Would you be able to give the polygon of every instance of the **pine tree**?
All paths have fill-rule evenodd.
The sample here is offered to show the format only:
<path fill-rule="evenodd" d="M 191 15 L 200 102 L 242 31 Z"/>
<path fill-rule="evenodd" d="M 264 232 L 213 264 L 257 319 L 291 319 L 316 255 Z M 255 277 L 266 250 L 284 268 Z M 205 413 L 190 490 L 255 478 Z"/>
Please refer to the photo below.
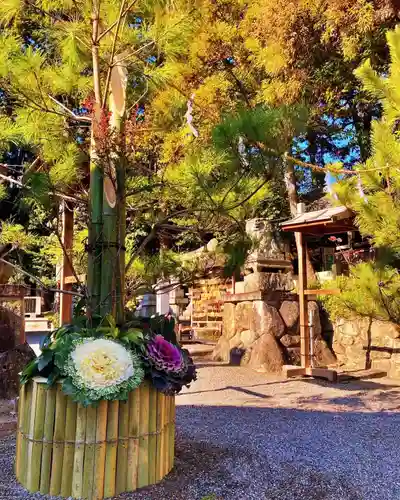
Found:
<path fill-rule="evenodd" d="M 46 1 L 8 0 L 0 5 L 0 17 L 3 27 L 0 39 L 0 86 L 14 105 L 12 113 L 1 117 L 2 141 L 29 146 L 38 159 L 35 169 L 26 174 L 25 186 L 30 195 L 48 206 L 60 198 L 71 198 L 78 203 L 85 203 L 84 191 L 88 173 L 90 178 L 89 204 L 88 277 L 89 314 L 116 314 L 121 321 L 124 285 L 125 197 L 126 156 L 125 123 L 127 112 L 144 90 L 140 80 L 155 53 L 167 61 L 177 53 L 190 30 L 189 8 L 182 2 L 177 11 L 176 4 L 120 1 L 86 1 L 77 3 L 66 0 Z"/>
<path fill-rule="evenodd" d="M 371 93 L 380 101 L 383 110 L 382 119 L 373 123 L 371 136 L 372 154 L 365 163 L 356 166 L 357 175 L 346 176 L 334 185 L 340 202 L 352 209 L 356 214 L 356 222 L 363 236 L 370 239 L 377 251 L 377 261 L 351 266 L 349 277 L 339 278 L 338 284 L 342 290 L 341 295 L 325 299 L 328 309 L 335 314 L 349 315 L 353 313 L 392 322 L 400 326 L 400 274 L 395 265 L 400 253 L 400 149 L 398 124 L 400 117 L 400 88 L 399 84 L 400 64 L 400 26 L 393 31 L 388 33 L 387 38 L 391 60 L 389 70 L 386 74 L 379 76 L 371 67 L 371 61 L 367 61 L 355 72 L 363 83 L 365 90 Z"/>

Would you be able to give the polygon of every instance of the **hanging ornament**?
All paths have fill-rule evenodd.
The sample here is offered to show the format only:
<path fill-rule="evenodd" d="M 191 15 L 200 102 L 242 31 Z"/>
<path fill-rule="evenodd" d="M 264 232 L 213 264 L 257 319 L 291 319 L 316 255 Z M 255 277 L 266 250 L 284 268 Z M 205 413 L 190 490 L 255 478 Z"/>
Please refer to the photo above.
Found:
<path fill-rule="evenodd" d="M 330 172 L 327 172 L 325 176 L 326 190 L 333 198 L 333 199 L 338 200 L 338 197 L 336 193 L 332 188 L 332 177 Z"/>
<path fill-rule="evenodd" d="M 199 136 L 199 133 L 192 123 L 193 121 L 192 110 L 193 112 L 193 103 L 194 95 L 193 93 L 187 103 L 187 111 L 185 115 L 187 123 L 188 126 L 194 136 L 197 137 Z"/>
<path fill-rule="evenodd" d="M 360 198 L 362 198 L 365 203 L 368 203 L 368 200 L 363 190 L 361 177 L 359 173 L 358 175 L 357 178 L 357 187 Z"/>

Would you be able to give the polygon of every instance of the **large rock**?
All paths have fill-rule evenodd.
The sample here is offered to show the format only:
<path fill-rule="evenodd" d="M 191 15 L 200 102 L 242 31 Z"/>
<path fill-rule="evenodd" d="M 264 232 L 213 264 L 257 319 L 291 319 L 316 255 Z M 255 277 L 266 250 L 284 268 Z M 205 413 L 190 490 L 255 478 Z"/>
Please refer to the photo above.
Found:
<path fill-rule="evenodd" d="M 258 336 L 254 331 L 250 330 L 246 330 L 241 332 L 240 337 L 241 342 L 244 348 L 248 348 L 258 337 Z"/>
<path fill-rule="evenodd" d="M 234 336 L 236 332 L 235 309 L 236 309 L 235 304 L 226 302 L 223 309 L 223 335 L 228 339 Z"/>
<path fill-rule="evenodd" d="M 252 347 L 250 359 L 248 366 L 258 371 L 275 373 L 281 371 L 284 364 L 284 360 L 282 352 L 274 335 L 269 334 L 265 334 L 256 340 Z"/>
<path fill-rule="evenodd" d="M 284 301 L 281 306 L 279 311 L 288 332 L 295 334 L 299 333 L 299 306 L 298 302 L 294 301 Z"/>
<path fill-rule="evenodd" d="M 371 340 L 372 344 L 373 344 L 383 338 L 390 339 L 396 339 L 400 338 L 400 331 L 398 327 L 392 323 L 379 321 L 373 321 L 371 324 L 370 334 L 371 336 Z M 385 343 L 389 344 L 390 342 L 389 340 Z"/>
<path fill-rule="evenodd" d="M 259 335 L 266 334 L 271 334 L 278 338 L 284 335 L 285 331 L 285 326 L 279 312 L 274 307 L 269 305 L 262 301 L 254 301 L 253 304 L 252 328 L 251 329 Z"/>
<path fill-rule="evenodd" d="M 322 338 L 319 338 L 314 340 L 314 358 L 316 366 L 320 367 L 324 367 L 338 364 L 337 363 L 337 358 Z"/>
<path fill-rule="evenodd" d="M 252 330 L 253 314 L 253 303 L 249 301 L 243 301 L 245 302 L 240 302 L 236 305 L 235 312 L 235 331 L 240 333 L 241 331 L 248 330 Z"/>
<path fill-rule="evenodd" d="M 25 343 L 14 348 L 4 353 L 0 354 L 0 399 L 14 399 L 19 394 L 19 374 L 28 362 L 34 359 L 36 356 L 29 344 Z"/>
<path fill-rule="evenodd" d="M 280 342 L 283 346 L 287 348 L 292 347 L 297 347 L 300 345 L 300 341 L 301 341 L 300 335 L 293 335 L 285 334 L 284 336 L 280 338 Z"/>
<path fill-rule="evenodd" d="M 16 344 L 16 336 L 14 330 L 7 324 L 1 321 L 0 326 L 0 353 L 6 352 L 9 350 L 14 348 Z"/>
<path fill-rule="evenodd" d="M 301 352 L 299 347 L 289 347 L 291 348 L 287 348 L 286 353 L 288 360 L 288 364 L 293 365 L 300 366 L 301 364 Z"/>
<path fill-rule="evenodd" d="M 313 321 L 312 320 L 313 334 L 314 338 L 320 337 L 322 332 L 322 328 L 321 325 L 319 308 L 318 303 L 314 301 L 310 301 L 309 303 L 308 301 L 308 311 L 309 315 L 311 310 L 312 311 L 312 315 Z"/>
<path fill-rule="evenodd" d="M 224 361 L 226 362 L 230 360 L 230 348 L 229 341 L 223 336 L 221 336 L 218 341 L 218 342 L 213 351 L 211 357 L 212 360 L 217 361 Z"/>

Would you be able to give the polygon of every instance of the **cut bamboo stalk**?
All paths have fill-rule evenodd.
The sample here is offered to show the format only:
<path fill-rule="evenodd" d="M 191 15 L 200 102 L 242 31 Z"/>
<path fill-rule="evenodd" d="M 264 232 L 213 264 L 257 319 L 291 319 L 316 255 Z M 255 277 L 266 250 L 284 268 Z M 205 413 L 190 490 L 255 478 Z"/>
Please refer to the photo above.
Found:
<path fill-rule="evenodd" d="M 121 401 L 119 407 L 119 426 L 118 435 L 119 439 L 117 453 L 116 487 L 116 494 L 126 491 L 127 475 L 128 444 L 129 420 L 129 402 Z"/>
<path fill-rule="evenodd" d="M 140 434 L 139 443 L 139 452 L 138 475 L 138 488 L 146 486 L 149 484 L 149 453 L 148 455 L 149 438 L 148 434 L 149 430 L 149 384 L 146 380 L 140 387 L 140 415 L 139 436 Z"/>
<path fill-rule="evenodd" d="M 70 497 L 72 490 L 72 474 L 74 462 L 77 415 L 77 404 L 70 398 L 68 398 L 66 411 L 65 434 L 65 440 L 67 441 L 64 446 L 64 450 L 62 470 L 61 496 L 66 497 Z"/>
<path fill-rule="evenodd" d="M 137 489 L 138 473 L 139 447 L 139 441 L 138 437 L 139 433 L 140 411 L 140 389 L 136 389 L 129 394 L 129 421 L 128 430 L 129 436 L 127 466 L 127 491 L 133 491 Z"/>
<path fill-rule="evenodd" d="M 156 478 L 157 482 L 161 480 L 163 476 L 162 475 L 162 435 L 163 405 L 163 401 L 164 395 L 158 391 L 157 396 L 157 449 L 156 453 L 157 455 L 156 474 Z"/>
<path fill-rule="evenodd" d="M 85 446 L 86 428 L 87 409 L 82 406 L 83 405 L 78 404 L 77 409 L 77 418 L 75 442 L 74 462 L 73 466 L 72 489 L 72 497 L 81 499 L 83 491 L 83 479 L 84 457 Z"/>
<path fill-rule="evenodd" d="M 56 395 L 56 389 L 52 387 L 47 390 L 46 397 L 46 410 L 44 422 L 44 430 L 43 435 L 44 441 L 42 455 L 42 457 L 40 487 L 40 492 L 43 494 L 48 494 L 50 487 L 50 478 L 53 443 L 53 436 L 55 415 Z"/>
<path fill-rule="evenodd" d="M 67 399 L 62 390 L 62 385 L 57 383 L 56 396 L 56 408 L 55 413 L 54 436 L 53 451 L 49 495 L 56 496 L 60 494 L 61 487 L 62 471 L 63 453 L 64 449 L 65 421 L 66 407 Z"/>
<path fill-rule="evenodd" d="M 104 496 L 104 484 L 105 468 L 106 450 L 107 422 L 108 401 L 100 401 L 97 411 L 96 438 L 94 473 L 94 483 L 93 500 L 101 500 Z"/>
<path fill-rule="evenodd" d="M 27 470 L 29 462 L 27 457 L 28 451 L 28 441 L 27 437 L 29 433 L 29 428 L 32 402 L 33 386 L 33 382 L 29 382 L 26 386 L 25 393 L 25 398 L 26 402 L 25 405 L 22 425 L 21 446 L 20 474 L 20 482 L 25 485 L 26 485 Z"/>
<path fill-rule="evenodd" d="M 32 382 L 31 406 L 31 410 L 29 416 L 28 432 L 24 434 L 27 442 L 27 451 L 26 464 L 27 468 L 26 477 L 26 481 L 25 485 L 27 490 L 31 480 L 31 459 L 33 447 L 33 438 L 35 418 L 36 413 L 35 409 L 37 394 L 37 385 L 33 380 Z"/>
<path fill-rule="evenodd" d="M 173 470 L 174 465 L 175 445 L 175 397 L 173 396 L 171 397 L 170 398 L 170 412 L 169 416 L 170 420 L 170 426 L 169 433 L 170 431 L 169 448 L 169 471 Z"/>
<path fill-rule="evenodd" d="M 104 494 L 105 498 L 111 497 L 115 495 L 116 479 L 117 450 L 118 428 L 119 401 L 113 401 L 108 404 L 107 427 L 107 435 L 106 458 L 105 471 Z"/>
<path fill-rule="evenodd" d="M 162 405 L 161 412 L 161 429 L 160 436 L 161 440 L 160 469 L 159 474 L 160 472 L 160 480 L 164 477 L 166 473 L 165 471 L 166 467 L 165 459 L 166 455 L 166 443 L 165 439 L 166 433 L 166 396 L 162 393 L 161 404 Z"/>
<path fill-rule="evenodd" d="M 42 456 L 43 442 L 42 443 L 43 435 L 46 400 L 46 389 L 45 380 L 34 380 L 34 394 L 36 390 L 36 397 L 33 401 L 31 412 L 32 419 L 29 438 L 35 440 L 29 443 L 28 459 L 29 461 L 27 477 L 27 489 L 31 492 L 35 492 L 39 490 L 40 480 L 41 460 Z M 34 420 L 33 430 L 32 428 L 32 420 Z"/>
<path fill-rule="evenodd" d="M 170 397 L 165 395 L 164 402 L 164 415 L 163 438 L 163 447 L 162 445 L 163 451 L 163 477 L 168 474 L 169 470 L 169 449 L 170 427 Z"/>
<path fill-rule="evenodd" d="M 15 474 L 18 480 L 19 480 L 21 472 L 21 453 L 23 440 L 22 433 L 22 429 L 24 418 L 25 409 L 26 385 L 21 386 L 19 393 L 18 410 L 17 437 L 16 448 Z"/>
<path fill-rule="evenodd" d="M 87 409 L 86 430 L 84 462 L 83 485 L 83 498 L 92 499 L 94 483 L 94 473 L 95 451 L 96 428 L 97 416 L 97 408 L 90 405 Z"/>
<path fill-rule="evenodd" d="M 157 429 L 157 391 L 152 385 L 149 390 L 150 391 L 149 404 L 149 440 L 148 444 L 149 452 L 148 450 L 149 464 L 149 484 L 154 484 L 157 480 L 156 468 L 157 464 L 156 453 L 157 455 L 157 437 L 156 433 Z"/>

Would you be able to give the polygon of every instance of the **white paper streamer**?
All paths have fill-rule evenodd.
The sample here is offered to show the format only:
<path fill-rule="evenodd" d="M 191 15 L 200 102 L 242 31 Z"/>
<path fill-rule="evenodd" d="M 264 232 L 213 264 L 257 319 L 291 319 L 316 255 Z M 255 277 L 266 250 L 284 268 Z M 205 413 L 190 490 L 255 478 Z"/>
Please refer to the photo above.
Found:
<path fill-rule="evenodd" d="M 187 103 L 187 111 L 185 115 L 187 123 L 188 126 L 192 133 L 195 137 L 199 137 L 199 133 L 192 123 L 193 121 L 192 110 L 193 112 L 193 105 L 194 95 L 193 93 Z"/>

